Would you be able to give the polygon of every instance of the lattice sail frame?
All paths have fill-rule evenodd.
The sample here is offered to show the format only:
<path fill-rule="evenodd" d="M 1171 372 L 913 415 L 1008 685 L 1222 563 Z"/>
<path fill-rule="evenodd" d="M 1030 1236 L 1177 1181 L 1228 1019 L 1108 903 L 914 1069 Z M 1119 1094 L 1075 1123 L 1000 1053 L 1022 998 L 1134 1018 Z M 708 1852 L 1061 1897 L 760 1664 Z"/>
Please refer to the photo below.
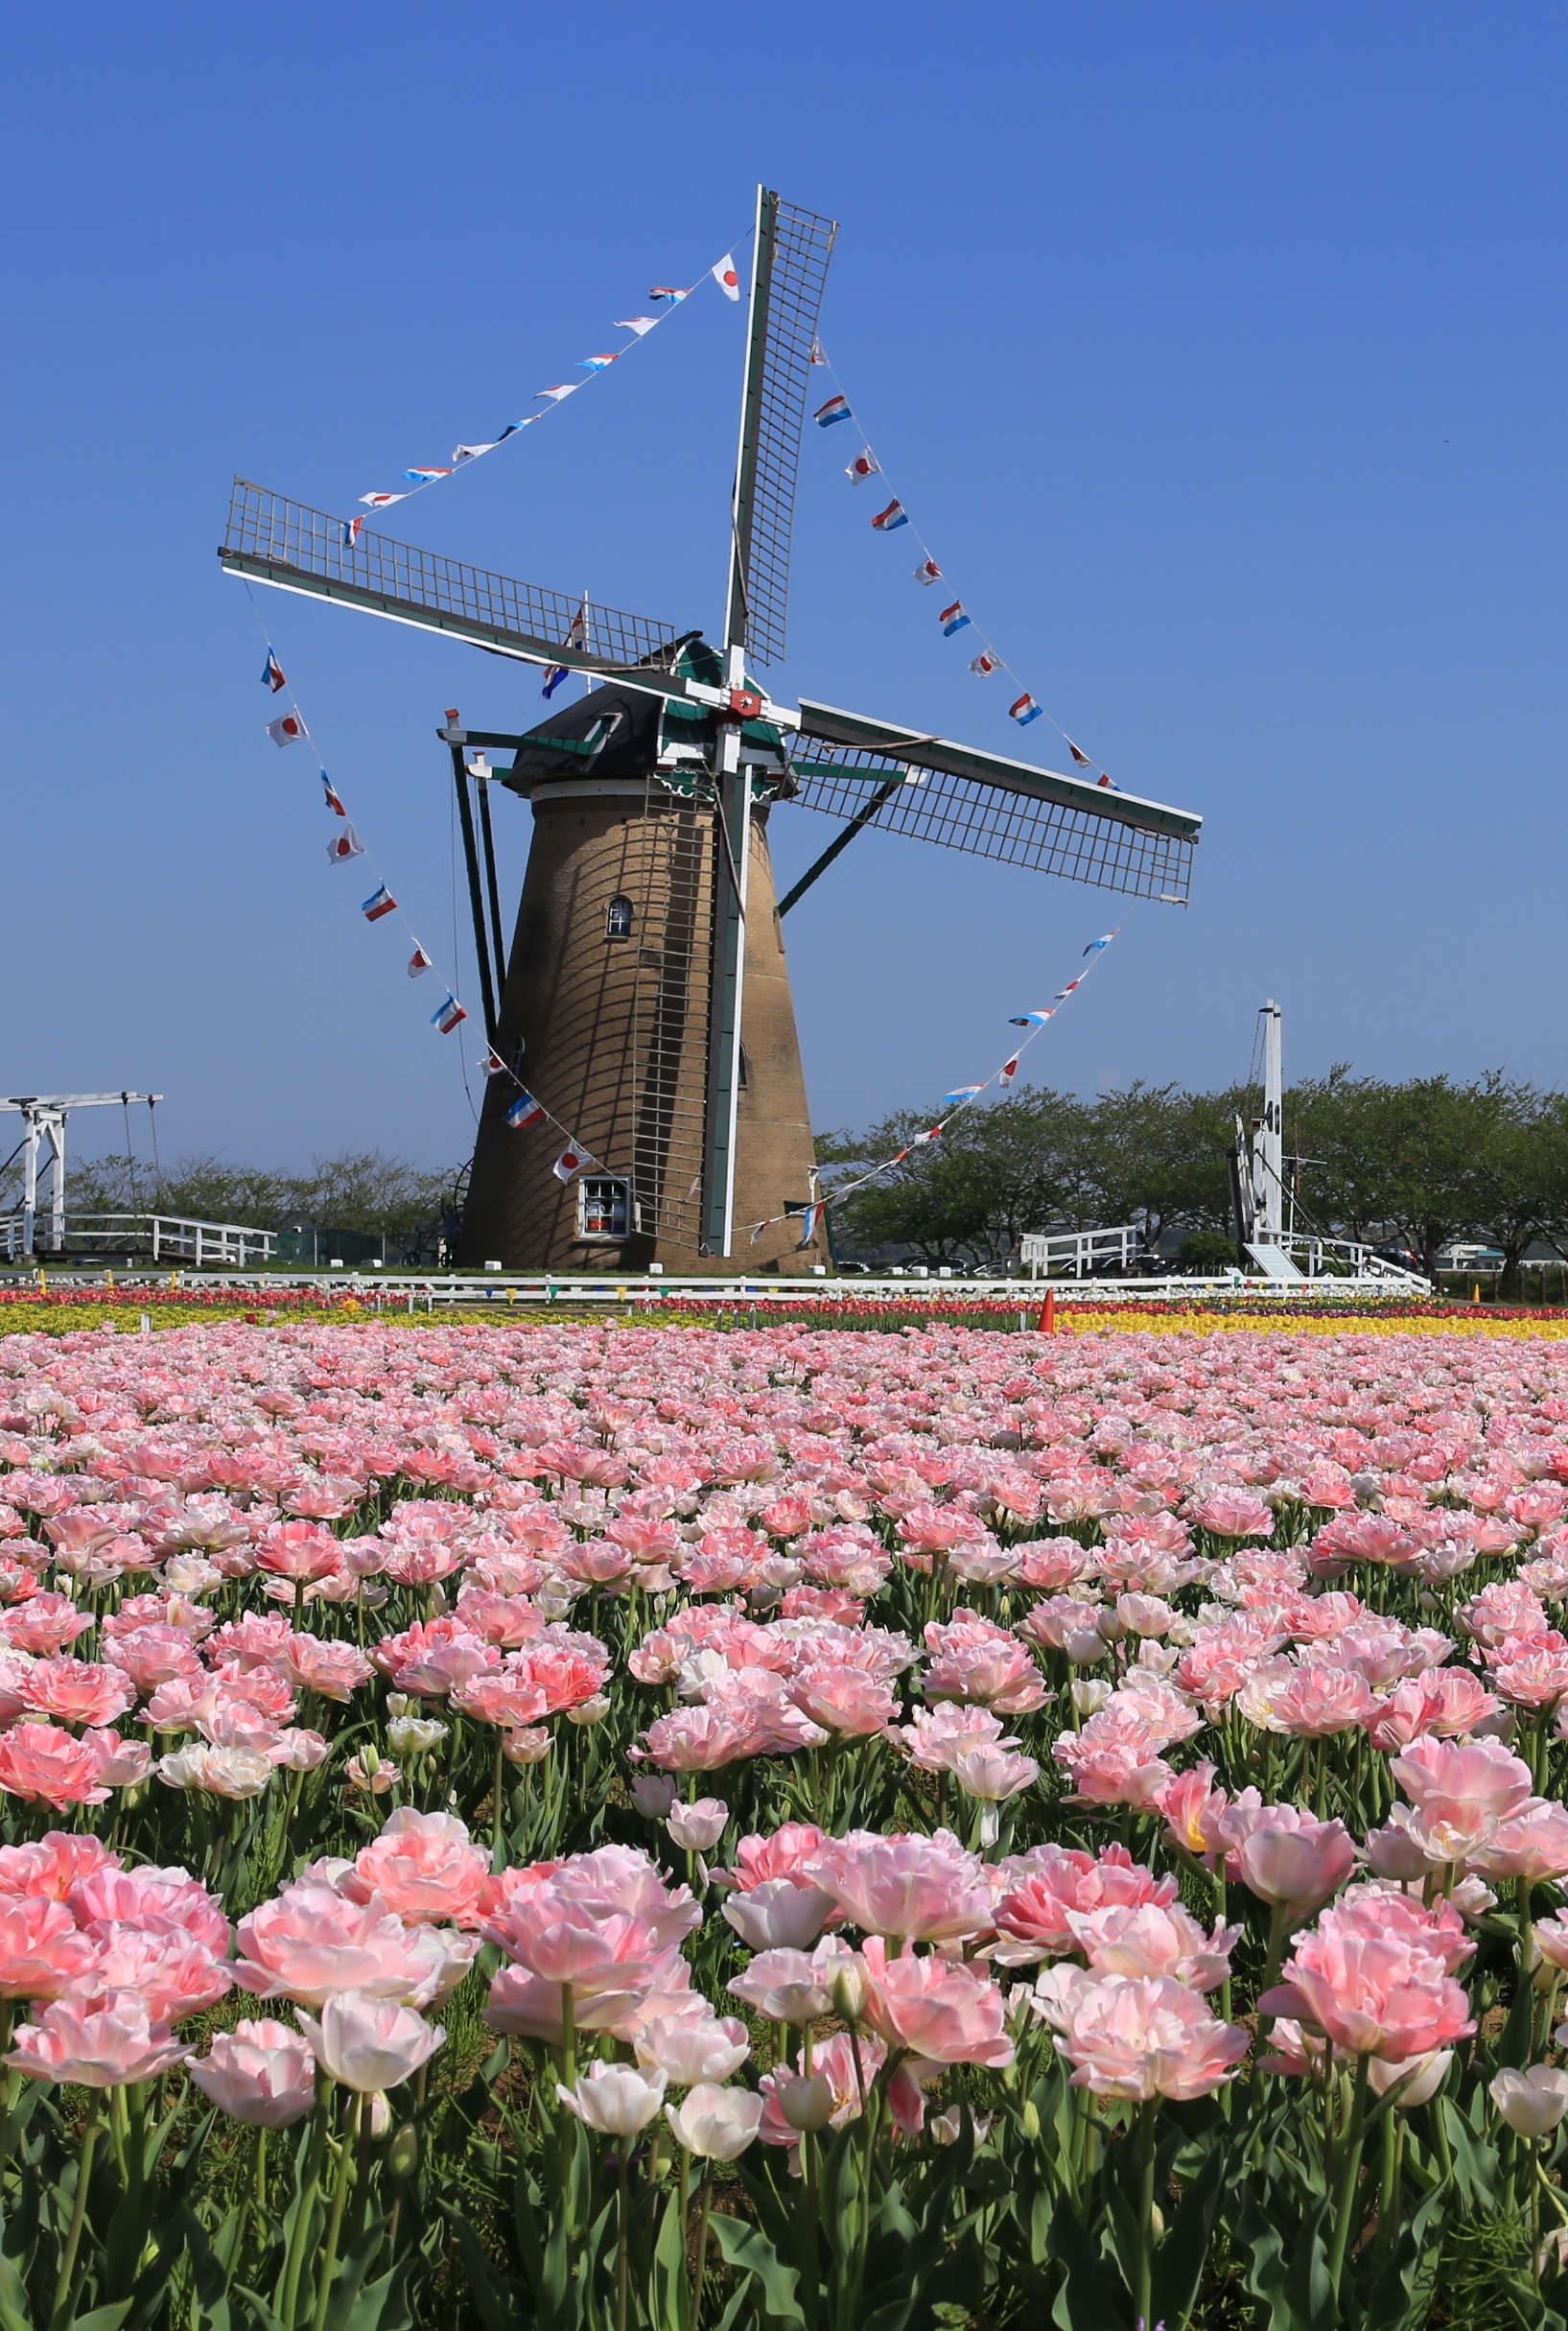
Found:
<path fill-rule="evenodd" d="M 522 650 L 535 656 L 559 651 L 561 661 L 596 670 L 629 671 L 666 659 L 680 628 L 591 601 L 586 610 L 587 642 L 581 655 L 561 648 L 583 602 L 580 595 L 526 583 L 362 528 L 352 546 L 345 539 L 345 521 L 236 477 L 221 557 L 228 570 L 438 631 L 446 617 L 456 633 L 471 643 Z"/>
<path fill-rule="evenodd" d="M 837 223 L 768 196 L 771 228 L 764 316 L 757 320 L 764 336 L 758 353 L 758 403 L 750 422 L 756 436 L 746 481 L 745 540 L 742 546 L 746 605 L 744 643 L 748 655 L 770 667 L 784 659 L 792 527 L 800 450 L 809 390 L 810 362 Z"/>
<path fill-rule="evenodd" d="M 1194 839 L 1125 823 L 1110 809 L 1082 809 L 940 769 L 919 768 L 872 750 L 838 745 L 797 733 L 784 740 L 796 804 L 846 820 L 866 812 L 880 791 L 886 795 L 867 821 L 870 830 L 892 833 L 1125 894 L 1185 905 L 1190 891 Z"/>

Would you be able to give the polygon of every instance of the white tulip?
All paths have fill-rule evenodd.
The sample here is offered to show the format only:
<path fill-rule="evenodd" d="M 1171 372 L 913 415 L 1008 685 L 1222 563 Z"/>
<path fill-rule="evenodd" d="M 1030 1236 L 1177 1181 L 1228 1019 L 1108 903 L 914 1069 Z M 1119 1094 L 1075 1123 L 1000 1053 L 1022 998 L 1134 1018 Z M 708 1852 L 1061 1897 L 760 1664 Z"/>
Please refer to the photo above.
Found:
<path fill-rule="evenodd" d="M 749 2091 L 703 2084 L 692 2088 L 680 2107 L 666 2106 L 666 2116 L 680 2144 L 691 2154 L 722 2161 L 734 2160 L 755 2141 L 763 2107 L 763 2098 Z"/>

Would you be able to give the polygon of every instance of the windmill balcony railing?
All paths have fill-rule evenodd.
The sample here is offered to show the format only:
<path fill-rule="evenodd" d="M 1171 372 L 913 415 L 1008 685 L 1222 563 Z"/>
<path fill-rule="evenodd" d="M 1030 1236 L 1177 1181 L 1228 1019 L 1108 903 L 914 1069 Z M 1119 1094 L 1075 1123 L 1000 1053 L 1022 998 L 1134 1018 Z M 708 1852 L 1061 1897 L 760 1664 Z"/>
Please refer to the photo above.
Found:
<path fill-rule="evenodd" d="M 67 1213 L 58 1217 L 42 1208 L 35 1215 L 31 1241 L 26 1212 L 18 1207 L 0 1218 L 0 1251 L 8 1262 L 31 1254 L 59 1257 L 61 1260 L 123 1255 L 145 1258 L 153 1263 L 173 1261 L 203 1267 L 246 1269 L 269 1263 L 274 1256 L 277 1235 L 270 1231 L 152 1213 Z"/>

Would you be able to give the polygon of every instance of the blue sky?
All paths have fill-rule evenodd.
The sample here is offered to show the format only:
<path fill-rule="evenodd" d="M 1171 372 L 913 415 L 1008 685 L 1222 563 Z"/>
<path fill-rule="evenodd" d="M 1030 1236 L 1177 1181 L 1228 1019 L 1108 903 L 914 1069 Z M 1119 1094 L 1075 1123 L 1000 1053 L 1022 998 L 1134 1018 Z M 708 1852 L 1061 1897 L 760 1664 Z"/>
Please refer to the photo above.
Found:
<path fill-rule="evenodd" d="M 1085 1093 L 1135 1076 L 1211 1084 L 1244 1072 L 1263 995 L 1284 1004 L 1288 1070 L 1568 1075 L 1563 992 L 1564 212 L 1559 155 L 1568 25 L 1559 8 L 1000 1 L 968 16 L 935 5 L 551 9 L 417 3 L 126 10 L 86 1 L 12 20 L 7 100 L 6 845 L 0 1089 L 160 1089 L 164 1145 L 283 1165 L 370 1142 L 435 1164 L 465 1153 L 473 1122 L 456 1045 L 427 1028 L 433 980 L 408 983 L 395 925 L 361 922 L 357 868 L 331 869 L 315 766 L 268 743 L 255 617 L 215 558 L 232 471 L 334 511 L 515 417 L 663 282 L 689 282 L 746 228 L 759 177 L 841 221 L 823 334 L 877 448 L 953 580 L 1035 692 L 1128 788 L 1205 815 L 1191 911 L 1142 906 L 891 838 L 861 840 L 787 925 L 808 1086 L 819 1127 L 856 1125 L 989 1072 L 1007 1047 L 1006 1018 L 1067 977 L 1086 940 L 1121 918 L 1125 935 L 1030 1056 L 1039 1075 Z M 393 515 L 407 540 L 686 624 L 717 624 L 741 314 L 709 294 L 521 442 Z M 503 729 L 538 715 L 537 683 L 497 660 L 345 613 L 263 593 L 280 656 L 352 812 L 443 970 L 453 957 L 453 865 L 442 707 Z M 936 632 L 933 604 L 842 474 L 849 430 L 810 435 L 798 510 L 790 658 L 780 686 L 1009 750 L 1005 697 Z M 774 820 L 781 877 L 800 871 L 832 829 L 803 811 Z M 507 883 L 520 884 L 529 816 L 501 803 Z"/>

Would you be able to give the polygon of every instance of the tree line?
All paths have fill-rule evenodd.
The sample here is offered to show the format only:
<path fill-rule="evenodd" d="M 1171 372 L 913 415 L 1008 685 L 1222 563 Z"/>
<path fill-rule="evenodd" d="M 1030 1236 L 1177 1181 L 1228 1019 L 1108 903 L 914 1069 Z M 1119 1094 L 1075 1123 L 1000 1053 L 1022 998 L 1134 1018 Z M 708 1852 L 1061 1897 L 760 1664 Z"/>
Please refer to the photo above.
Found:
<path fill-rule="evenodd" d="M 904 1162 L 830 1210 L 841 1255 L 902 1247 L 929 1265 L 981 1268 L 1008 1260 L 1024 1233 L 1137 1224 L 1151 1249 L 1166 1232 L 1184 1232 L 1194 1260 L 1215 1260 L 1234 1230 L 1229 1162 L 1237 1116 L 1249 1129 L 1262 1103 L 1256 1087 L 1204 1093 L 1139 1081 L 1088 1100 L 1037 1086 L 956 1114 L 937 1142 L 919 1144 Z M 1516 1281 L 1521 1256 L 1538 1238 L 1568 1246 L 1568 1096 L 1497 1072 L 1467 1083 L 1441 1076 L 1395 1082 L 1355 1075 L 1344 1063 L 1285 1094 L 1286 1185 L 1297 1189 L 1297 1228 L 1412 1251 L 1429 1275 L 1449 1240 L 1477 1240 L 1502 1250 L 1504 1284 Z M 931 1118 L 905 1112 L 892 1116 L 860 1136 L 831 1134 L 817 1143 L 827 1191 L 926 1131 Z"/>
<path fill-rule="evenodd" d="M 120 1155 L 67 1165 L 67 1210 L 70 1214 L 152 1213 L 273 1231 L 300 1223 L 397 1237 L 438 1218 L 451 1200 L 458 1172 L 453 1167 L 433 1171 L 374 1149 L 315 1158 L 307 1170 L 293 1172 L 228 1163 L 209 1153 L 181 1157 L 159 1173 L 149 1161 Z M 13 1188 L 0 1191 L 0 1199 L 9 1204 L 18 1192 Z"/>

